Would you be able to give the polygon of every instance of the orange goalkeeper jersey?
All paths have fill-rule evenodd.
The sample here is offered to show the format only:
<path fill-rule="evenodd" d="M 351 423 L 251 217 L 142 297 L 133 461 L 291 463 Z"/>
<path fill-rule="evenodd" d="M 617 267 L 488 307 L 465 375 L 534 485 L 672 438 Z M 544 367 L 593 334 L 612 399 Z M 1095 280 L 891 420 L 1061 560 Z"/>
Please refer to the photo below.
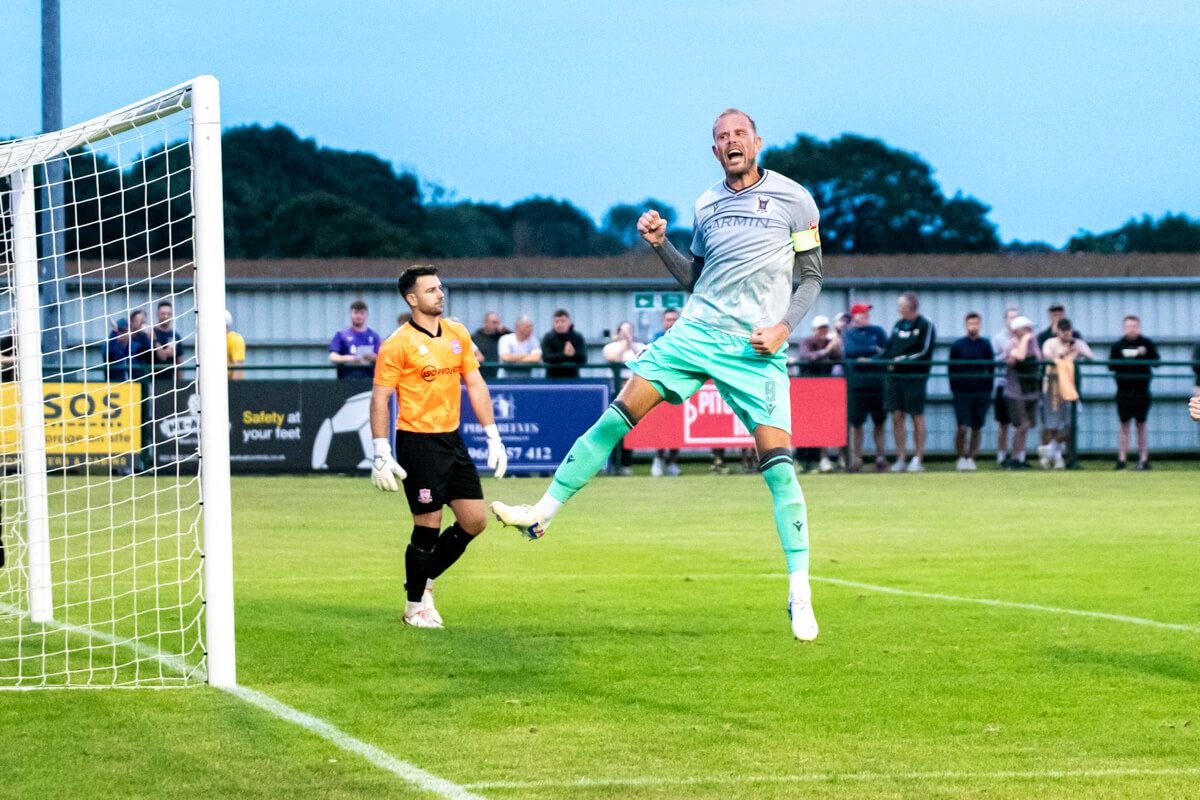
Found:
<path fill-rule="evenodd" d="M 456 430 L 460 425 L 461 376 L 480 368 L 467 329 L 459 323 L 443 319 L 437 332 L 426 331 L 410 322 L 406 323 L 385 340 L 379 351 L 374 376 L 374 384 L 395 389 L 398 399 L 397 429 L 417 433 L 444 433 Z"/>

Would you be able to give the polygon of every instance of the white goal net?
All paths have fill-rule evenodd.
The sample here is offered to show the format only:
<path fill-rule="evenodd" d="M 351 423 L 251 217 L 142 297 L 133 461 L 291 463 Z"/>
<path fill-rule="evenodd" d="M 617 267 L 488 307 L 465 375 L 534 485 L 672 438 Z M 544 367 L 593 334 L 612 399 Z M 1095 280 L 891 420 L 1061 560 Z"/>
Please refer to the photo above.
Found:
<path fill-rule="evenodd" d="M 234 683 L 221 195 L 220 132 L 216 80 L 203 77 L 94 120 L 58 132 L 0 143 L 0 523 L 0 688 L 99 687 L 163 687 Z"/>

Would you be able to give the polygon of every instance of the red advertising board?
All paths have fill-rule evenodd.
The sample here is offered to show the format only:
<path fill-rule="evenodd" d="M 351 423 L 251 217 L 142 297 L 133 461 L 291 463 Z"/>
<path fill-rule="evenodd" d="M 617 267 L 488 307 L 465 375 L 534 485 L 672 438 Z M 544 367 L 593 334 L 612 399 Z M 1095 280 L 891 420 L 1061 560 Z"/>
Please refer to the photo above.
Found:
<path fill-rule="evenodd" d="M 753 437 L 721 397 L 712 382 L 708 382 L 682 405 L 675 406 L 662 402 L 625 437 L 625 447 L 638 449 L 677 448 L 750 447 L 754 445 Z M 791 444 L 796 447 L 840 447 L 846 443 L 846 384 L 843 378 L 798 378 L 790 380 L 790 395 L 792 418 Z"/>

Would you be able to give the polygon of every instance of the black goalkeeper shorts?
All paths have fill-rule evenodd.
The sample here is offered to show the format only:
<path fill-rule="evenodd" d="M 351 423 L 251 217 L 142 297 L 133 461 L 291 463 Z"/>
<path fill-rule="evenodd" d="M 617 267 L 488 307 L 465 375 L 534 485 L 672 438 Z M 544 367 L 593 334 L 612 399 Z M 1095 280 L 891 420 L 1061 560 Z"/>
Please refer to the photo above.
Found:
<path fill-rule="evenodd" d="M 438 510 L 451 501 L 462 499 L 484 499 L 478 472 L 458 431 L 446 433 L 420 433 L 396 431 L 396 460 L 408 475 L 403 482 L 410 509 L 414 515 L 427 513 Z"/>

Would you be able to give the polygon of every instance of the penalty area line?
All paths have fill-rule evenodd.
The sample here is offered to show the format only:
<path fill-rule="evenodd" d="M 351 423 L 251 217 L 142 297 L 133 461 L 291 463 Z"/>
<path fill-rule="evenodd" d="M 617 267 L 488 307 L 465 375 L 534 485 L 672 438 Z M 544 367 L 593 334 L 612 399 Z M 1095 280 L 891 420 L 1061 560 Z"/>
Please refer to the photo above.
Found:
<path fill-rule="evenodd" d="M 579 778 L 574 780 L 512 781 L 477 782 L 464 785 L 469 789 L 523 790 L 561 788 L 711 785 L 812 783 L 838 782 L 899 781 L 1024 780 L 1041 780 L 1108 777 L 1164 777 L 1200 775 L 1200 768 L 1167 768 L 1161 769 L 1115 768 L 1102 769 L 976 772 L 972 771 L 915 772 L 903 773 L 860 772 L 852 773 L 818 773 L 776 776 L 727 776 L 663 778 L 654 777 L 602 779 Z"/>
<path fill-rule="evenodd" d="M 811 576 L 809 580 L 889 594 L 953 602 L 968 603 L 1101 619 L 1193 633 L 1200 633 L 1200 627 L 1185 624 L 1169 623 L 1148 619 L 1100 612 L 1079 610 L 1024 603 L 900 589 L 834 578 Z"/>
<path fill-rule="evenodd" d="M 262 692 L 240 685 L 229 687 L 214 687 L 285 721 L 295 724 L 335 745 L 345 751 L 359 755 L 375 766 L 390 772 L 418 789 L 433 793 L 448 800 L 487 800 L 462 786 L 441 778 L 398 758 L 343 731 L 326 721 L 296 709 Z M 183 656 L 163 652 L 143 643 L 95 630 L 90 627 L 55 621 L 45 623 L 54 628 L 84 635 L 100 641 L 129 648 L 142 657 L 154 660 L 161 665 L 186 677 L 207 677 L 199 667 L 187 663 Z M 0 601 L 0 611 L 27 616 L 23 611 Z"/>

